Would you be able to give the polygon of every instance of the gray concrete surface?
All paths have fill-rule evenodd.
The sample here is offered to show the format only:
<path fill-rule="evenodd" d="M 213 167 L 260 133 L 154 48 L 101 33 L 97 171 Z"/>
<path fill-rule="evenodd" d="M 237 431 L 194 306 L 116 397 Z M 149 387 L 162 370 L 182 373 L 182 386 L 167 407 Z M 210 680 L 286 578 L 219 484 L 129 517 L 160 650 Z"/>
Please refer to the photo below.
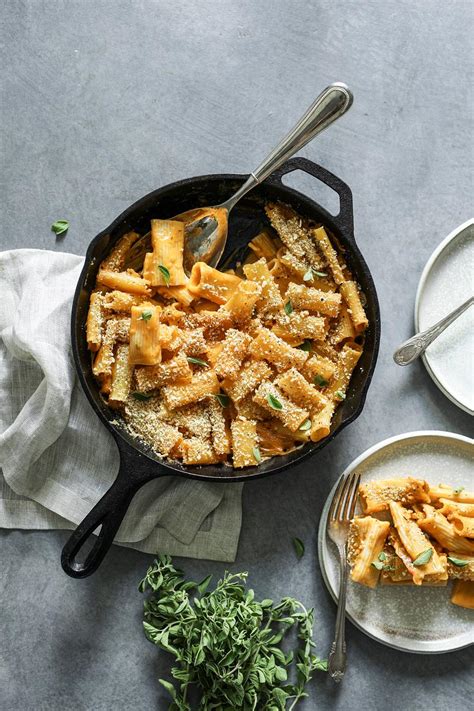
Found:
<path fill-rule="evenodd" d="M 351 114 L 302 152 L 345 179 L 354 192 L 356 235 L 378 285 L 383 319 L 382 348 L 364 414 L 314 460 L 287 475 L 246 486 L 244 521 L 238 558 L 232 570 L 246 569 L 259 596 L 295 595 L 316 608 L 315 634 L 321 655 L 328 651 L 336 611 L 320 579 L 314 534 L 322 506 L 336 475 L 358 454 L 384 437 L 416 429 L 440 429 L 469 434 L 470 420 L 436 389 L 420 363 L 401 371 L 390 360 L 394 347 L 411 333 L 415 291 L 423 265 L 438 242 L 472 214 L 472 57 L 473 3 L 469 0 L 273 0 L 46 0 L 7 0 L 1 6 L 4 40 L 2 67 L 2 215 L 1 248 L 38 247 L 83 254 L 90 239 L 128 205 L 148 191 L 179 178 L 211 172 L 244 172 L 251 169 L 329 81 L 344 80 L 354 89 L 355 101 Z M 152 558 L 115 546 L 99 572 L 90 579 L 75 582 L 62 575 L 58 555 L 67 533 L 1 532 L 1 649 L 1 711 L 99 711 L 111 709 L 167 708 L 156 678 L 167 675 L 168 659 L 143 639 L 140 622 L 142 599 L 135 586 Z M 319 676 L 303 709 L 378 710 L 412 709 L 421 706 L 437 710 L 467 708 L 473 689 L 472 649 L 430 658 L 400 653 L 371 641 L 348 624 L 349 670 L 340 688 Z M 224 565 L 182 559 L 181 564 L 190 576 L 223 573 Z M 68 237 L 55 240 L 50 224 L 60 217 L 71 221 Z M 290 546 L 293 535 L 306 541 L 306 556 L 298 564 Z"/>

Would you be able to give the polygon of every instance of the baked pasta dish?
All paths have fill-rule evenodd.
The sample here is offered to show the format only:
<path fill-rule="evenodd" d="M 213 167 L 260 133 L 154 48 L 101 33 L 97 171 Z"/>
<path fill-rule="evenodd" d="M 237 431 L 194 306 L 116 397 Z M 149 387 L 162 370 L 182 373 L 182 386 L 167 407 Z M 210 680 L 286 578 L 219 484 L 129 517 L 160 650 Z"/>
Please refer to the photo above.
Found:
<path fill-rule="evenodd" d="M 460 606 L 474 609 L 474 492 L 468 492 L 463 487 L 453 488 L 447 485 L 431 486 L 425 481 L 409 477 L 386 480 L 376 480 L 361 484 L 358 491 L 362 514 L 351 522 L 348 546 L 348 553 L 352 580 L 363 585 L 373 588 L 379 583 L 385 585 L 446 586 L 451 578 L 454 583 L 450 602 Z"/>
<path fill-rule="evenodd" d="M 236 468 L 256 466 L 266 458 L 284 454 L 310 440 L 316 442 L 328 435 L 337 405 L 346 398 L 351 376 L 363 350 L 363 335 L 368 323 L 363 304 L 364 300 L 336 244 L 323 226 L 312 224 L 284 204 L 266 204 L 266 213 L 272 226 L 251 239 L 248 259 L 233 270 L 219 271 L 202 262 L 195 263 L 188 278 L 183 268 L 184 224 L 177 220 L 151 220 L 151 250 L 137 261 L 136 242 L 141 238 L 134 231 L 124 235 L 100 266 L 90 302 L 87 324 L 87 344 L 93 356 L 93 372 L 108 405 L 121 411 L 128 430 L 151 446 L 161 456 L 195 465 L 224 462 Z"/>

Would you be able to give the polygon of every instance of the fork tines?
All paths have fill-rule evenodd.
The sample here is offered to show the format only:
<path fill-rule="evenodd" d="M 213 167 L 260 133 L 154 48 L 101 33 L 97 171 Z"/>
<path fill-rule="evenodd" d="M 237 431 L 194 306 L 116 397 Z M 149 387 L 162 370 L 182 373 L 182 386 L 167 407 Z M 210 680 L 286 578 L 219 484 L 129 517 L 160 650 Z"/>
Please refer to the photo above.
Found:
<path fill-rule="evenodd" d="M 361 476 L 356 472 L 352 472 L 345 476 L 341 477 L 338 484 L 332 500 L 328 516 L 328 524 L 335 522 L 348 522 L 353 518 L 357 501 L 357 494 Z"/>

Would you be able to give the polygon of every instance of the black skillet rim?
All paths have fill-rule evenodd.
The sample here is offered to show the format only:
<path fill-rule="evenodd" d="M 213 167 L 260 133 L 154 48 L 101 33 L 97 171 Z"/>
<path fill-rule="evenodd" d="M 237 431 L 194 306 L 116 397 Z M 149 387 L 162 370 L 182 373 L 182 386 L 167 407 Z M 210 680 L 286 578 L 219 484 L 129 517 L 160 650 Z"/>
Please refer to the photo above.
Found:
<path fill-rule="evenodd" d="M 206 466 L 200 467 L 198 472 L 191 471 L 178 463 L 157 459 L 155 454 L 140 441 L 135 444 L 132 437 L 111 422 L 97 404 L 93 393 L 89 386 L 81 361 L 77 336 L 78 305 L 81 293 L 91 268 L 92 253 L 100 240 L 112 234 L 122 223 L 127 222 L 132 229 L 128 217 L 142 206 L 146 201 L 160 197 L 168 189 L 178 190 L 193 186 L 198 181 L 235 181 L 244 182 L 248 176 L 239 174 L 214 174 L 191 177 L 165 185 L 141 197 L 114 219 L 110 225 L 95 236 L 87 248 L 84 265 L 77 283 L 72 306 L 71 319 L 71 340 L 74 363 L 82 389 L 95 412 L 116 441 L 122 454 L 124 450 L 130 450 L 129 454 L 140 455 L 147 458 L 150 468 L 165 468 L 167 472 L 157 471 L 155 476 L 174 475 L 203 481 L 220 482 L 244 482 L 266 477 L 287 470 L 314 455 L 333 440 L 339 433 L 360 415 L 364 406 L 377 361 L 380 341 L 380 312 L 377 294 L 371 273 L 355 240 L 352 225 L 338 224 L 337 219 L 313 199 L 301 192 L 282 184 L 279 173 L 264 182 L 270 186 L 282 187 L 289 199 L 309 201 L 324 218 L 325 224 L 337 234 L 341 232 L 350 245 L 350 250 L 355 252 L 370 286 L 370 301 L 376 316 L 371 326 L 374 330 L 372 355 L 358 399 L 358 405 L 353 412 L 343 419 L 328 436 L 319 442 L 307 445 L 295 451 L 299 454 L 289 461 L 279 462 L 280 457 L 274 457 L 275 466 L 263 471 L 258 468 L 245 468 L 236 475 L 231 467 L 220 476 L 213 474 L 206 474 Z M 303 170 L 305 165 L 312 165 L 349 189 L 339 178 L 306 159 L 295 158 L 285 164 L 291 163 Z"/>

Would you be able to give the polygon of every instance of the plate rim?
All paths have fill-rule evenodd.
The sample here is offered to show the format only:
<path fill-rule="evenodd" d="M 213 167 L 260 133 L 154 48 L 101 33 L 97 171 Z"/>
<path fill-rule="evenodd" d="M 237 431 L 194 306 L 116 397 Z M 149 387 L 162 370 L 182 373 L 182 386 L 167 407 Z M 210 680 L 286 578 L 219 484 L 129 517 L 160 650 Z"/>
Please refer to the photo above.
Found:
<path fill-rule="evenodd" d="M 378 451 L 403 440 L 436 437 L 442 437 L 446 439 L 460 441 L 474 446 L 474 439 L 467 436 L 452 432 L 440 430 L 416 430 L 386 438 L 365 450 L 348 465 L 337 479 L 326 500 L 321 515 L 318 528 L 318 556 L 321 574 L 326 587 L 334 602 L 337 603 L 338 598 L 329 581 L 324 563 L 323 546 L 326 536 L 326 522 L 331 500 L 340 479 L 354 470 L 363 462 Z M 426 655 L 448 653 L 467 648 L 474 645 L 474 635 L 472 641 L 459 645 L 447 648 L 423 650 L 399 645 L 379 637 L 365 629 L 346 609 L 346 618 L 358 629 L 364 634 L 379 643 L 402 652 Z"/>
<path fill-rule="evenodd" d="M 414 314 L 415 332 L 419 332 L 420 328 L 419 319 L 421 301 L 428 277 L 435 263 L 446 248 L 453 241 L 470 226 L 474 225 L 474 218 L 470 218 L 450 232 L 435 249 L 430 256 L 424 267 L 418 284 L 415 301 Z M 425 352 L 421 357 L 425 367 L 432 380 L 446 397 L 461 409 L 474 417 L 474 410 L 472 410 L 453 395 L 436 375 L 431 366 Z"/>

